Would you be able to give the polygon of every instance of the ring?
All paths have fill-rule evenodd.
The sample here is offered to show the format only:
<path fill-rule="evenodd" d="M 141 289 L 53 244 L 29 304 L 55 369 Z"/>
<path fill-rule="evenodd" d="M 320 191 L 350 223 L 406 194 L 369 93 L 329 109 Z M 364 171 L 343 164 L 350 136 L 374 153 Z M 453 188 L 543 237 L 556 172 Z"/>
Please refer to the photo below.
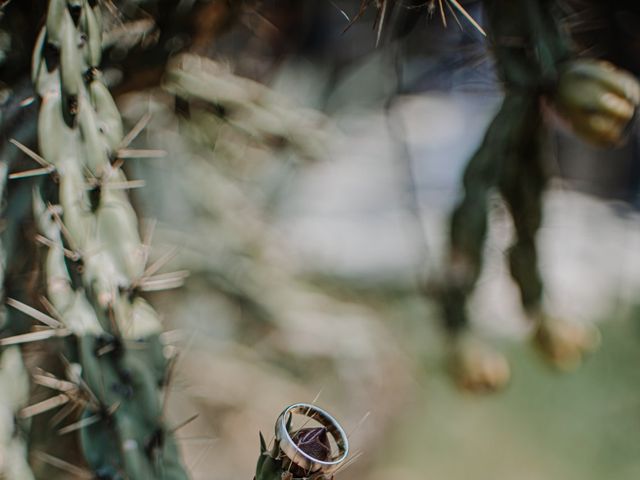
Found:
<path fill-rule="evenodd" d="M 333 473 L 348 456 L 349 446 L 347 435 L 338 422 L 327 412 L 311 404 L 299 403 L 288 407 L 279 415 L 275 428 L 275 436 L 281 450 L 290 461 L 307 472 L 312 473 L 320 472 L 327 474 Z M 326 428 L 333 438 L 339 450 L 337 455 L 328 460 L 317 459 L 303 451 L 292 438 L 287 426 L 289 420 L 293 414 L 300 414 L 316 421 Z"/>

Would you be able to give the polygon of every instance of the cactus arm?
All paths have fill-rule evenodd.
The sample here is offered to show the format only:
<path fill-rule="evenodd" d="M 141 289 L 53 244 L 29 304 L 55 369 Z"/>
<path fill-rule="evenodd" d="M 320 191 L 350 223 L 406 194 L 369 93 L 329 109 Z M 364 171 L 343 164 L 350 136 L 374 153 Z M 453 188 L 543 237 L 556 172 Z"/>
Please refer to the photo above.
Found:
<path fill-rule="evenodd" d="M 123 136 L 122 123 L 116 106 L 99 73 L 102 43 L 102 28 L 99 4 L 82 0 L 51 0 L 44 29 L 34 55 L 34 84 L 42 99 L 38 129 L 40 153 L 54 167 L 59 187 L 57 192 L 49 185 L 34 194 L 34 210 L 40 230 L 49 245 L 44 268 L 48 299 L 59 313 L 64 324 L 74 334 L 69 342 L 70 361 L 82 367 L 82 387 L 93 400 L 86 403 L 82 417 L 86 422 L 79 430 L 81 448 L 88 465 L 97 476 L 109 478 L 182 480 L 188 478 L 172 435 L 164 423 L 160 395 L 167 365 L 159 338 L 161 328 L 157 313 L 138 294 L 134 286 L 143 274 L 145 257 L 138 230 L 137 218 L 125 192 L 113 186 L 127 181 L 124 173 L 112 164 Z M 59 63 L 48 64 L 42 51 L 46 48 L 57 50 Z"/>
<path fill-rule="evenodd" d="M 556 10 L 556 3 L 551 0 L 484 0 L 489 24 L 489 37 L 497 63 L 497 68 L 506 88 L 506 95 L 501 108 L 489 126 L 483 142 L 468 164 L 463 179 L 464 194 L 460 203 L 453 212 L 451 223 L 451 265 L 442 299 L 445 324 L 448 331 L 454 333 L 466 328 L 468 321 L 465 304 L 476 283 L 482 264 L 482 253 L 487 229 L 488 197 L 498 187 L 505 197 L 516 220 L 518 239 L 511 251 L 511 272 L 521 291 L 523 300 L 527 304 L 538 302 L 542 294 L 542 285 L 537 272 L 534 237 L 540 222 L 540 197 L 548 174 L 540 166 L 540 143 L 542 136 L 542 119 L 538 104 L 542 95 L 552 90 L 557 82 L 560 65 L 570 57 L 569 42 L 561 27 Z M 525 225 L 517 217 L 534 215 L 536 222 Z M 536 175 L 530 180 L 535 187 L 529 188 L 528 172 Z"/>
<path fill-rule="evenodd" d="M 450 243 L 450 272 L 443 291 L 442 301 L 446 329 L 453 335 L 466 328 L 468 322 L 465 307 L 466 298 L 471 293 L 480 274 L 482 263 L 483 246 L 487 229 L 488 206 L 489 196 L 498 184 L 507 168 L 517 167 L 517 153 L 522 151 L 522 139 L 528 137 L 532 125 L 536 125 L 537 113 L 537 99 L 525 94 L 513 94 L 506 96 L 500 109 L 488 128 L 485 138 L 467 166 L 463 179 L 464 193 L 461 203 L 454 210 L 451 220 Z"/>

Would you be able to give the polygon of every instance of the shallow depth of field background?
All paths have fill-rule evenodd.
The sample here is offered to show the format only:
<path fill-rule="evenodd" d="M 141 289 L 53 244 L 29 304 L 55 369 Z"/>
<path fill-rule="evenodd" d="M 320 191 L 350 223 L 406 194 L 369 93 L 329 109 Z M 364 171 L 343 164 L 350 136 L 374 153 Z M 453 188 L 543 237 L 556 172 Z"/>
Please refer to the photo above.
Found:
<path fill-rule="evenodd" d="M 500 101 L 500 89 L 482 38 L 469 24 L 441 26 L 438 17 L 423 19 L 402 42 L 387 39 L 376 50 L 372 11 L 343 34 L 348 23 L 341 10 L 353 17 L 358 1 L 268 2 L 203 52 L 216 60 L 216 67 L 186 58 L 184 66 L 197 74 L 216 68 L 255 80 L 273 91 L 256 106 L 228 110 L 231 121 L 221 121 L 205 110 L 179 121 L 163 89 L 125 94 L 117 99 L 129 126 L 151 112 L 151 125 L 135 146 L 166 150 L 163 159 L 130 161 L 131 176 L 146 179 L 146 188 L 135 194 L 141 216 L 157 220 L 155 244 L 159 252 L 177 245 L 178 253 L 171 266 L 191 271 L 184 288 L 151 297 L 182 349 L 170 396 L 174 424 L 197 412 L 200 416 L 177 434 L 195 479 L 251 478 L 259 450 L 258 430 L 270 439 L 277 414 L 289 403 L 315 400 L 342 421 L 361 457 L 338 478 L 364 480 L 464 479 L 485 480 L 587 480 L 640 478 L 640 304 L 640 220 L 637 209 L 639 175 L 636 137 L 619 150 L 604 152 L 587 147 L 560 130 L 551 136 L 548 155 L 558 175 L 545 200 L 545 222 L 540 234 L 541 266 L 547 286 L 547 300 L 559 314 L 601 326 L 603 347 L 573 374 L 559 374 L 546 365 L 527 340 L 528 331 L 504 262 L 512 228 L 499 198 L 494 203 L 485 270 L 470 307 L 475 326 L 503 350 L 511 360 L 513 379 L 505 392 L 483 397 L 463 393 L 451 383 L 446 368 L 446 343 L 440 330 L 438 306 L 417 291 L 417 279 L 437 277 L 445 246 L 448 214 L 458 198 L 460 174 Z M 482 11 L 471 1 L 468 9 L 481 21 Z"/>

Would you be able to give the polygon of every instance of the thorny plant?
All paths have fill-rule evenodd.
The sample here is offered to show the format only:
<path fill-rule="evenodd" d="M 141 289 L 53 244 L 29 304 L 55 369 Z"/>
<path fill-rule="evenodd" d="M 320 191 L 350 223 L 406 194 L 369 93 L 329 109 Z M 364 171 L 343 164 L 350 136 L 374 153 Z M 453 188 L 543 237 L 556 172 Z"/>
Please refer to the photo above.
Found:
<path fill-rule="evenodd" d="M 66 380 L 42 370 L 32 380 L 58 393 L 54 396 L 21 409 L 18 416 L 27 419 L 64 405 L 57 422 L 79 411 L 68 424 L 58 430 L 58 434 L 78 433 L 84 466 L 77 466 L 43 452 L 33 452 L 39 460 L 83 478 L 186 479 L 171 429 L 165 423 L 162 391 L 167 385 L 169 358 L 161 337 L 162 330 L 158 315 L 141 295 L 168 256 L 148 265 L 150 238 L 140 240 L 136 215 L 127 197 L 127 190 L 138 185 L 127 180 L 120 168 L 127 157 L 146 155 L 126 148 L 139 129 L 124 137 L 120 114 L 100 75 L 103 23 L 100 3 L 86 0 L 50 0 L 45 24 L 37 40 L 33 57 L 32 79 L 41 103 L 38 124 L 39 155 L 18 142 L 14 143 L 39 165 L 37 169 L 13 174 L 15 179 L 41 174 L 48 177 L 33 194 L 34 214 L 39 231 L 37 239 L 45 250 L 43 272 L 46 294 L 40 302 L 47 313 L 11 298 L 7 303 L 45 326 L 0 340 L 2 346 L 59 340 L 54 344 L 65 364 Z M 20 373 L 13 349 L 4 352 L 8 375 Z M 2 472 L 10 479 L 23 479 L 15 469 Z M 15 408 L 16 399 L 7 405 Z"/>
<path fill-rule="evenodd" d="M 454 374 L 462 387 L 478 391 L 492 391 L 505 385 L 511 375 L 506 359 L 483 342 L 470 328 L 466 302 L 474 288 L 482 269 L 484 244 L 488 226 L 489 200 L 496 190 L 505 201 L 513 219 L 516 237 L 509 253 L 510 272 L 521 293 L 521 303 L 533 326 L 534 342 L 553 365 L 566 371 L 580 364 L 583 355 L 598 346 L 599 334 L 593 327 L 565 319 L 556 318 L 544 303 L 543 281 L 538 269 L 536 234 L 542 222 L 542 197 L 551 174 L 545 159 L 546 111 L 551 111 L 579 136 L 591 143 L 605 147 L 618 144 L 625 138 L 640 100 L 640 85 L 629 73 L 604 62 L 590 59 L 578 59 L 570 34 L 566 3 L 558 0 L 482 0 L 488 32 L 455 0 L 422 1 L 362 0 L 359 11 L 349 25 L 363 16 L 369 7 L 376 7 L 375 29 L 378 44 L 398 9 L 412 10 L 412 22 L 423 15 L 433 16 L 438 9 L 443 25 L 447 24 L 446 7 L 462 28 L 456 14 L 461 15 L 483 35 L 487 36 L 505 92 L 503 104 L 488 128 L 484 140 L 469 162 L 463 178 L 464 195 L 451 217 L 449 262 L 444 277 L 426 290 L 429 295 L 435 293 L 442 306 L 444 325 L 452 341 L 452 365 Z"/>
<path fill-rule="evenodd" d="M 510 272 L 520 291 L 521 303 L 533 327 L 535 343 L 554 366 L 566 370 L 580 364 L 583 355 L 596 347 L 599 337 L 594 328 L 565 319 L 556 318 L 544 303 L 543 281 L 539 272 L 536 234 L 542 222 L 542 199 L 550 174 L 545 158 L 544 140 L 546 129 L 544 111 L 546 104 L 580 137 L 599 146 L 616 145 L 623 140 L 640 101 L 640 85 L 630 74 L 604 62 L 575 58 L 571 41 L 564 27 L 559 2 L 552 0 L 484 0 L 489 26 L 489 39 L 505 89 L 505 97 L 500 109 L 488 128 L 484 140 L 469 162 L 463 177 L 464 196 L 454 211 L 451 220 L 449 268 L 440 293 L 446 328 L 452 334 L 456 374 L 463 387 L 475 390 L 492 390 L 503 386 L 509 378 L 508 364 L 502 356 L 485 345 L 470 332 L 466 304 L 481 271 L 490 195 L 497 190 L 508 205 L 515 228 L 515 239 L 508 253 Z"/>

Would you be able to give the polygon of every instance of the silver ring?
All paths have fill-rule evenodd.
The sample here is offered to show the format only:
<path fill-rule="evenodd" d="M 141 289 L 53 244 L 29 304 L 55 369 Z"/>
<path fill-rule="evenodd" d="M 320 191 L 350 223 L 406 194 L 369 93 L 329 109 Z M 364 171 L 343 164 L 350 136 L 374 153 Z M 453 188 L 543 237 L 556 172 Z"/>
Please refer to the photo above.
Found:
<path fill-rule="evenodd" d="M 349 445 L 346 433 L 337 421 L 327 412 L 311 404 L 299 403 L 288 407 L 279 415 L 275 428 L 275 434 L 281 450 L 289 460 L 307 472 L 312 473 L 319 472 L 327 474 L 333 473 L 348 456 L 349 452 Z M 294 414 L 299 414 L 317 421 L 331 434 L 339 450 L 337 455 L 330 460 L 322 460 L 312 457 L 301 449 L 292 438 L 287 426 L 289 419 Z"/>

